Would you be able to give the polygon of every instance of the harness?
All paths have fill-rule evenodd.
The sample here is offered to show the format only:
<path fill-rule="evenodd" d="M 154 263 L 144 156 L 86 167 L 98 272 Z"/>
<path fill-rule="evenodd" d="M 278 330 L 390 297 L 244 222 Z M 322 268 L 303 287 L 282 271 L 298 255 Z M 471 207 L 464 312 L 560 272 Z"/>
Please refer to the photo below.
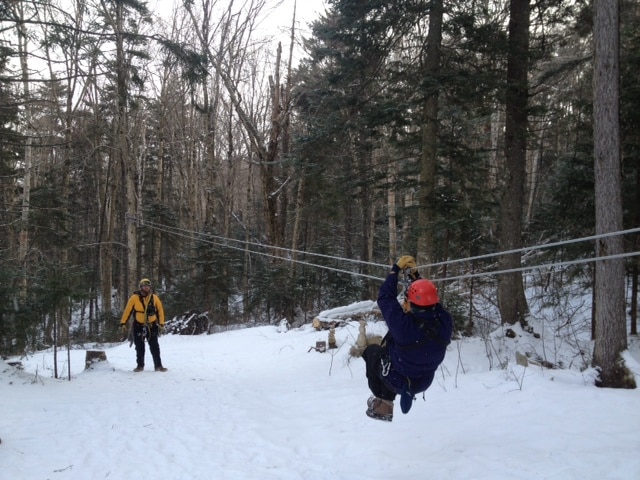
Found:
<path fill-rule="evenodd" d="M 150 316 L 157 315 L 157 311 L 154 304 L 154 295 L 151 291 L 149 301 L 145 306 L 144 297 L 140 292 L 137 292 L 140 302 L 144 309 L 144 310 L 140 311 L 134 310 L 135 313 L 143 313 L 145 316 L 145 320 L 144 324 L 147 325 L 149 324 L 148 317 Z"/>
<path fill-rule="evenodd" d="M 395 347 L 403 351 L 411 351 L 424 346 L 428 341 L 435 341 L 444 347 L 449 345 L 450 339 L 444 340 L 439 333 L 438 329 L 443 327 L 440 312 L 437 311 L 433 322 L 431 319 L 419 319 L 411 312 L 409 312 L 416 326 L 424 335 L 422 339 L 416 343 L 402 346 L 394 342 Z M 415 398 L 412 388 L 412 384 L 411 379 L 403 375 L 403 380 L 400 392 L 400 403 L 402 412 L 406 414 L 410 409 Z M 390 358 L 387 353 L 380 358 L 381 364 L 380 371 L 382 378 L 388 377 L 392 366 Z M 383 339 L 382 345 L 386 345 L 388 339 L 391 338 L 389 330 Z"/>
<path fill-rule="evenodd" d="M 149 301 L 145 306 L 144 296 L 139 291 L 135 292 L 138 295 L 140 302 L 144 309 L 141 311 L 136 310 L 134 305 L 133 313 L 134 317 L 132 324 L 136 323 L 140 323 L 134 318 L 136 313 L 144 313 L 144 323 L 140 332 L 140 336 L 142 337 L 143 341 L 148 339 L 151 334 L 151 324 L 149 321 L 149 316 L 157 315 L 157 310 L 154 304 L 154 295 L 151 291 Z M 133 335 L 130 344 L 130 346 L 133 342 Z"/>

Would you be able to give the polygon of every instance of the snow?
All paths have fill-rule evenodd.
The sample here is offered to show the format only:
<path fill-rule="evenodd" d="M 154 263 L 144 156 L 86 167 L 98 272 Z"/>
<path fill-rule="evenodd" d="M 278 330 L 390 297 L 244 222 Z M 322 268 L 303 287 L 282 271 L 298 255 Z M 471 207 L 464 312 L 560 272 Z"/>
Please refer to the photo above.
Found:
<path fill-rule="evenodd" d="M 353 303 L 353 304 L 347 306 L 343 306 L 321 312 L 317 318 L 322 321 L 328 322 L 346 317 L 347 316 L 362 313 L 366 314 L 377 310 L 377 303 L 373 301 L 368 300 Z"/>
<path fill-rule="evenodd" d="M 507 339 L 497 330 L 489 340 L 495 344 L 488 350 L 485 338 L 466 338 L 453 342 L 431 388 L 417 399 L 411 411 L 404 416 L 397 405 L 392 423 L 371 420 L 364 414 L 369 393 L 362 359 L 348 356 L 358 334 L 359 324 L 354 319 L 335 329 L 339 348 L 322 353 L 309 349 L 327 338 L 328 330 L 317 331 L 309 325 L 288 330 L 271 325 L 200 336 L 167 335 L 160 339 L 163 362 L 170 371 L 134 373 L 135 351 L 126 342 L 104 348 L 108 360 L 85 370 L 85 350 L 71 350 L 72 379 L 52 379 L 53 355 L 49 350 L 21 359 L 23 371 L 0 362 L 0 479 L 7 480 L 131 479 L 146 478 L 159 480 L 200 479 L 492 479 L 640 479 L 640 390 L 601 389 L 593 386 L 594 370 L 545 369 L 531 364 L 526 368 L 515 364 L 515 352 L 527 337 L 521 331 L 515 340 Z M 321 319 L 372 310 L 371 303 L 365 302 L 321 313 Z M 640 372 L 638 346 L 632 343 L 624 358 L 637 376 Z M 384 333 L 384 322 L 368 320 L 368 333 Z M 67 372 L 66 352 L 59 352 L 59 372 Z M 152 363 L 147 350 L 147 366 Z"/>

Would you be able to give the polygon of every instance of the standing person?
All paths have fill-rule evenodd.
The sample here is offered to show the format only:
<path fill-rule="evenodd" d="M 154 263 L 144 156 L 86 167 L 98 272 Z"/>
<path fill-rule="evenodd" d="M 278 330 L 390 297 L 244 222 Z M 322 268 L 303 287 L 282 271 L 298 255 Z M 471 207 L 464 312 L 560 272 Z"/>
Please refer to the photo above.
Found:
<path fill-rule="evenodd" d="M 120 324 L 123 332 L 127 330 L 126 324 L 132 314 L 134 314 L 133 323 L 133 335 L 136 351 L 137 366 L 133 372 L 140 372 L 144 370 L 145 352 L 145 338 L 148 342 L 151 354 L 153 359 L 155 370 L 164 372 L 168 369 L 163 367 L 160 355 L 160 349 L 158 339 L 160 333 L 164 330 L 165 318 L 163 306 L 159 297 L 152 292 L 150 279 L 143 278 L 139 283 L 139 290 L 134 292 L 129 299 L 123 313 Z"/>
<path fill-rule="evenodd" d="M 431 385 L 436 370 L 443 360 L 453 332 L 453 321 L 451 315 L 441 306 L 435 285 L 427 279 L 421 279 L 416 269 L 415 258 L 407 255 L 400 258 L 392 267 L 391 271 L 380 288 L 377 302 L 389 329 L 381 345 L 370 345 L 364 351 L 362 356 L 366 364 L 366 373 L 369 387 L 373 395 L 368 399 L 366 414 L 371 418 L 392 422 L 395 396 L 399 394 L 402 412 L 406 414 L 411 407 L 415 394 L 425 391 Z M 397 298 L 398 273 L 407 270 L 415 280 L 408 287 L 408 308 L 406 313 Z"/>

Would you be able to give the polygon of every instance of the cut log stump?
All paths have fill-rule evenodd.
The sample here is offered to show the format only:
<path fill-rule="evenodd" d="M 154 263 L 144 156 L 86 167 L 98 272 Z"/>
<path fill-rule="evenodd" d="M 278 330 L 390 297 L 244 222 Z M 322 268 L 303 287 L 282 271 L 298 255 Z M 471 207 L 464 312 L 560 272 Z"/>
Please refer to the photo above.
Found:
<path fill-rule="evenodd" d="M 85 360 L 85 369 L 91 369 L 94 363 L 103 362 L 107 362 L 107 357 L 105 351 L 87 350 Z"/>

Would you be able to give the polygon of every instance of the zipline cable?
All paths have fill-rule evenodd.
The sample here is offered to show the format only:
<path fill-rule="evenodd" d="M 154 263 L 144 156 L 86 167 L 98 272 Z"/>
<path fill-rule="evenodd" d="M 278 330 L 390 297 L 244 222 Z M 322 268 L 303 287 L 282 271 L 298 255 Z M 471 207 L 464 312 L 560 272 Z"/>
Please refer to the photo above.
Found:
<path fill-rule="evenodd" d="M 527 247 L 499 252 L 470 257 L 439 262 L 419 267 L 420 268 L 426 268 L 472 261 L 517 253 L 524 253 L 542 249 L 553 248 L 559 246 L 567 245 L 616 236 L 640 232 L 640 228 L 635 228 L 617 232 L 613 232 L 585 237 L 569 240 L 555 242 L 547 244 L 543 244 Z"/>
<path fill-rule="evenodd" d="M 273 248 L 287 251 L 288 249 L 277 247 L 270 247 L 266 245 L 253 242 L 249 242 L 233 239 L 225 239 L 216 235 L 203 234 L 175 228 L 176 227 L 163 226 L 167 228 L 159 228 L 157 223 L 153 228 L 164 232 L 209 244 L 243 252 L 247 252 L 262 256 L 291 262 L 312 267 L 319 268 L 355 276 L 377 280 L 384 280 L 383 278 L 324 265 L 319 265 L 297 259 L 295 260 L 289 257 L 280 257 L 269 253 L 252 250 L 247 250 L 246 248 L 226 244 L 207 239 L 201 238 L 203 235 L 216 238 L 221 238 L 239 243 L 267 248 Z M 340 259 L 340 257 L 335 257 L 319 254 L 313 254 L 324 257 L 335 259 Z M 352 262 L 383 266 L 367 262 L 363 262 L 355 260 L 351 260 Z M 386 268 L 389 268 L 387 264 Z M 148 222 L 143 223 L 148 224 Z"/>
<path fill-rule="evenodd" d="M 195 235 L 204 235 L 212 238 L 216 238 L 227 242 L 229 241 L 246 245 L 258 246 L 258 247 L 298 254 L 347 262 L 384 268 L 388 268 L 390 266 L 377 263 L 364 261 L 355 259 L 351 259 L 323 254 L 281 247 L 272 246 L 261 243 L 224 237 L 208 233 L 207 234 L 195 232 L 189 232 Z M 144 220 L 140 222 L 141 225 L 160 228 L 170 228 L 187 232 L 187 230 L 182 230 L 175 227 L 171 227 Z M 274 257 L 278 259 L 283 257 Z"/>
<path fill-rule="evenodd" d="M 560 267 L 594 262 L 607 260 L 640 256 L 640 251 L 635 251 L 622 254 L 611 255 L 574 260 L 570 261 L 550 263 L 551 264 L 541 264 L 504 270 L 485 272 L 441 278 L 429 278 L 434 282 L 439 282 L 459 280 L 487 276 L 491 276 L 509 273 L 520 272 L 547 268 Z"/>
<path fill-rule="evenodd" d="M 350 275 L 382 281 L 383 278 L 324 265 L 319 265 L 309 262 L 289 257 L 282 257 L 267 253 L 249 249 L 245 246 L 259 247 L 278 251 L 328 259 L 388 269 L 389 265 L 323 254 L 267 245 L 257 242 L 228 238 L 217 235 L 192 231 L 148 221 L 137 220 L 138 225 L 144 226 L 170 234 L 179 236 L 213 245 L 276 259 Z M 466 258 L 449 260 L 416 267 L 425 268 L 468 262 L 505 255 L 528 252 L 616 236 L 640 232 L 640 227 L 627 230 L 596 235 L 563 241 L 526 247 Z M 606 260 L 632 257 L 640 255 L 640 251 L 635 251 L 622 254 L 613 255 L 527 266 L 510 269 L 466 274 L 441 278 L 430 278 L 435 282 L 451 281 L 541 269 L 574 265 Z M 244 246 L 228 245 L 230 241 Z"/>

